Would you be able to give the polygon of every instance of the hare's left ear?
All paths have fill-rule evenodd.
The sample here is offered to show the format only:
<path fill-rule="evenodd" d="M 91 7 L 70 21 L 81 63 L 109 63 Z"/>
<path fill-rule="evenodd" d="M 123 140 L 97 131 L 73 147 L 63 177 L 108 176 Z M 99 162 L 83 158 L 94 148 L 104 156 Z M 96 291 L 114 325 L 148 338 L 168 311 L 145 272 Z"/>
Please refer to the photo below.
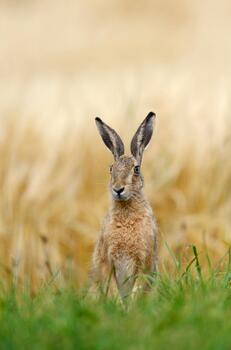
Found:
<path fill-rule="evenodd" d="M 139 165 L 141 164 L 144 149 L 146 148 L 148 144 L 151 139 L 153 131 L 153 126 L 156 114 L 152 112 L 150 112 L 141 124 L 137 130 L 131 142 L 131 152 L 132 154 L 136 159 Z"/>
<path fill-rule="evenodd" d="M 107 147 L 112 153 L 114 157 L 116 161 L 120 156 L 124 154 L 124 145 L 119 135 L 117 134 L 115 130 L 110 127 L 99 118 L 97 118 L 99 117 L 95 118 L 96 124 L 103 141 Z"/>

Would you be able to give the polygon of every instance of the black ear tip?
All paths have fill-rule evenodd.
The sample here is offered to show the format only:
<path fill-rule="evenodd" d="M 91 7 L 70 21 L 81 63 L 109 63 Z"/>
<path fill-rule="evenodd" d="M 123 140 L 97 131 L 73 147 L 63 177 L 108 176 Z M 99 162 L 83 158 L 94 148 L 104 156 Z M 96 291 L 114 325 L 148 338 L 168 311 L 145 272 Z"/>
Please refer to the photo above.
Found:
<path fill-rule="evenodd" d="M 97 122 L 102 123 L 102 120 L 98 117 L 96 117 L 95 120 Z"/>
<path fill-rule="evenodd" d="M 146 118 L 149 119 L 153 117 L 154 119 L 156 116 L 156 114 L 155 113 L 151 111 L 151 113 L 150 111 Z"/>

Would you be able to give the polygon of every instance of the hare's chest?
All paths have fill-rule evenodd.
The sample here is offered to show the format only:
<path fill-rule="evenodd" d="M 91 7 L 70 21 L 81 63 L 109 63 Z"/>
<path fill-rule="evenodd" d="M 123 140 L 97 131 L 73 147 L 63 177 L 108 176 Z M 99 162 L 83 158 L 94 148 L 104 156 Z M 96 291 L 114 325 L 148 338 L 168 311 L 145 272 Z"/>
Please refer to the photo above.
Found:
<path fill-rule="evenodd" d="M 128 219 L 118 222 L 111 222 L 108 228 L 108 233 L 106 239 L 107 239 L 108 255 L 110 259 L 123 257 L 125 255 L 133 258 L 136 260 L 144 260 L 147 255 L 150 254 L 150 250 L 153 245 L 154 236 L 153 235 L 152 221 L 151 218 L 146 218 L 142 220 L 134 220 Z"/>

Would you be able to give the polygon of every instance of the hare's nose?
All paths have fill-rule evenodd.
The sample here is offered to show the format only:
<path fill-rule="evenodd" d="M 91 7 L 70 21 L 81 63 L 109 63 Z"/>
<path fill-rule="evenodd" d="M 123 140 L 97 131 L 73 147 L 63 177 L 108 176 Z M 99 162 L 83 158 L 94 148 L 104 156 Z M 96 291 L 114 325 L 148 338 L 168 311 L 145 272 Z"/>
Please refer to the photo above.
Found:
<path fill-rule="evenodd" d="M 118 194 L 118 195 L 122 194 L 123 190 L 124 192 L 124 187 L 123 187 L 119 189 L 112 188 L 114 189 L 112 190 Z"/>

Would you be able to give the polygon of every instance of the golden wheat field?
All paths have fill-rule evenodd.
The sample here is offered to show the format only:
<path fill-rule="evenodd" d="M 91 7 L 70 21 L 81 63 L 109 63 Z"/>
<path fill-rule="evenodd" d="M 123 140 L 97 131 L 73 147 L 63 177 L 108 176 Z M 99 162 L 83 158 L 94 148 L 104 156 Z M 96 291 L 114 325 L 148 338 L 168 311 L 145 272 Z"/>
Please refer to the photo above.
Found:
<path fill-rule="evenodd" d="M 78 286 L 86 282 L 93 245 L 99 232 L 100 224 L 110 202 L 108 190 L 109 174 L 108 168 L 113 158 L 101 141 L 95 126 L 94 117 L 99 116 L 120 133 L 129 151 L 129 143 L 138 125 L 151 109 L 157 114 L 156 126 L 151 144 L 144 156 L 143 167 L 146 194 L 151 203 L 159 224 L 159 268 L 171 267 L 173 262 L 164 242 L 187 264 L 191 258 L 190 245 L 196 244 L 203 264 L 208 252 L 214 267 L 226 252 L 231 244 L 231 44 L 230 0 L 214 1 L 153 0 L 134 1 L 72 0 L 1 0 L 0 5 L 0 192 L 0 272 L 2 284 L 7 285 L 12 279 L 17 286 L 29 285 L 34 290 L 52 278 L 59 284 L 72 283 Z"/>

